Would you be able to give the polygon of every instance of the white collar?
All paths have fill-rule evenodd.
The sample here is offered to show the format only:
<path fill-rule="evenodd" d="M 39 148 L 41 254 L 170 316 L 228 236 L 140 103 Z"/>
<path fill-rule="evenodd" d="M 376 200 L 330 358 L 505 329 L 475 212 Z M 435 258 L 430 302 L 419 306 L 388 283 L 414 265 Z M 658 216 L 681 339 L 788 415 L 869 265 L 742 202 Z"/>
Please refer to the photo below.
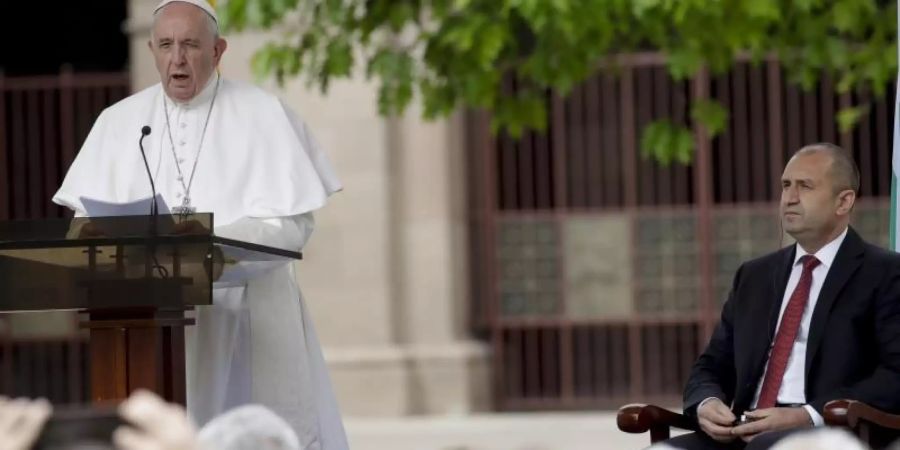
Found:
<path fill-rule="evenodd" d="M 847 234 L 849 228 L 845 228 L 843 232 L 834 239 L 817 251 L 813 256 L 818 259 L 821 265 L 827 268 L 831 266 L 841 245 Z M 794 264 L 795 266 L 802 257 L 810 254 L 799 245 L 797 243 Z"/>
<path fill-rule="evenodd" d="M 185 102 L 180 101 L 170 98 L 163 88 L 163 93 L 169 103 L 179 108 L 183 108 L 187 109 L 192 108 L 210 101 L 215 90 L 216 82 L 219 77 L 218 73 L 215 70 L 200 93 L 189 100 Z"/>

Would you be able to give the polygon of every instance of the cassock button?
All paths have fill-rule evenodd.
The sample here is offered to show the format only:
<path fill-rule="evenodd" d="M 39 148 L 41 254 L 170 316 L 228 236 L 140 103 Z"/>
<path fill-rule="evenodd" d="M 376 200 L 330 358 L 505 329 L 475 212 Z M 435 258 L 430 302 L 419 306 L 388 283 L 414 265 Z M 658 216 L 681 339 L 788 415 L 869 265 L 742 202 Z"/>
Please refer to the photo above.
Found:
<path fill-rule="evenodd" d="M 186 143 L 187 142 L 183 140 L 179 142 L 179 145 L 184 146 Z"/>
<path fill-rule="evenodd" d="M 185 123 L 181 123 L 180 126 L 182 129 L 186 128 L 187 124 Z"/>

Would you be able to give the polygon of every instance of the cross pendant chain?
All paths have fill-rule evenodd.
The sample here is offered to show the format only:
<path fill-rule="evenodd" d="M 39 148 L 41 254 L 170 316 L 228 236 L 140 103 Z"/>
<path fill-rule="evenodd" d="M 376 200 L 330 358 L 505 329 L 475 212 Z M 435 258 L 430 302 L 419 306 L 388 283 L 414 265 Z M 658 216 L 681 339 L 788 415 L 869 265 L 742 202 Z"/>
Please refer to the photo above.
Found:
<path fill-rule="evenodd" d="M 177 180 L 181 185 L 184 190 L 184 197 L 182 205 L 172 208 L 172 213 L 180 215 L 190 215 L 196 213 L 196 207 L 191 206 L 190 193 L 201 151 L 213 108 L 216 100 L 219 87 L 221 81 L 217 72 L 216 82 L 213 94 L 200 137 L 200 141 L 197 148 L 197 151 L 187 184 L 185 184 L 185 177 L 178 160 L 178 155 L 176 154 L 174 140 L 172 135 L 168 109 L 165 94 L 162 97 L 166 122 L 166 128 L 177 173 Z"/>

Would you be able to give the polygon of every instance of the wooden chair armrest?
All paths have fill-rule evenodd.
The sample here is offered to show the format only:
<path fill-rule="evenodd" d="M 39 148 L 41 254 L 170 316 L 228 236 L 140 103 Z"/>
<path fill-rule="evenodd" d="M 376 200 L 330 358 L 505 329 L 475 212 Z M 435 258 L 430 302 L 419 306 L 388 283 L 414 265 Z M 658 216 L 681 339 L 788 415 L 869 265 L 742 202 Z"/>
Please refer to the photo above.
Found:
<path fill-rule="evenodd" d="M 696 431 L 697 427 L 695 422 L 688 417 L 654 405 L 636 404 L 629 404 L 620 408 L 617 415 L 617 426 L 622 431 L 630 433 L 642 433 L 650 431 L 651 435 L 651 443 L 670 438 L 669 428 L 678 428 L 686 430 Z"/>
<path fill-rule="evenodd" d="M 832 426 L 845 427 L 849 427 L 848 418 L 849 400 L 840 399 L 838 400 L 833 400 L 826 403 L 823 409 L 823 417 L 826 424 Z"/>
<path fill-rule="evenodd" d="M 824 417 L 828 425 L 843 426 L 855 429 L 859 426 L 860 422 L 865 422 L 885 429 L 896 430 L 900 430 L 900 415 L 890 414 L 859 401 L 842 399 L 828 402 L 824 408 Z"/>

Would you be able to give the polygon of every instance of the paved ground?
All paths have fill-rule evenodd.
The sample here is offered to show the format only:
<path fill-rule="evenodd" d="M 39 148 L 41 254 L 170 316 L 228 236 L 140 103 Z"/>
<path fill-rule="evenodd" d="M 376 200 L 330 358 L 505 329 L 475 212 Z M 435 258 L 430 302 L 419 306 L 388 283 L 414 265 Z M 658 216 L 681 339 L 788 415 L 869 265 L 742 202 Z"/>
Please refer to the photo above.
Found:
<path fill-rule="evenodd" d="M 417 417 L 397 419 L 363 419 L 345 418 L 351 450 L 596 450 L 600 449 L 621 450 L 631 450 L 642 449 L 649 445 L 649 436 L 624 434 L 615 427 L 615 412 L 594 413 L 519 413 L 490 414 L 456 417 Z"/>

